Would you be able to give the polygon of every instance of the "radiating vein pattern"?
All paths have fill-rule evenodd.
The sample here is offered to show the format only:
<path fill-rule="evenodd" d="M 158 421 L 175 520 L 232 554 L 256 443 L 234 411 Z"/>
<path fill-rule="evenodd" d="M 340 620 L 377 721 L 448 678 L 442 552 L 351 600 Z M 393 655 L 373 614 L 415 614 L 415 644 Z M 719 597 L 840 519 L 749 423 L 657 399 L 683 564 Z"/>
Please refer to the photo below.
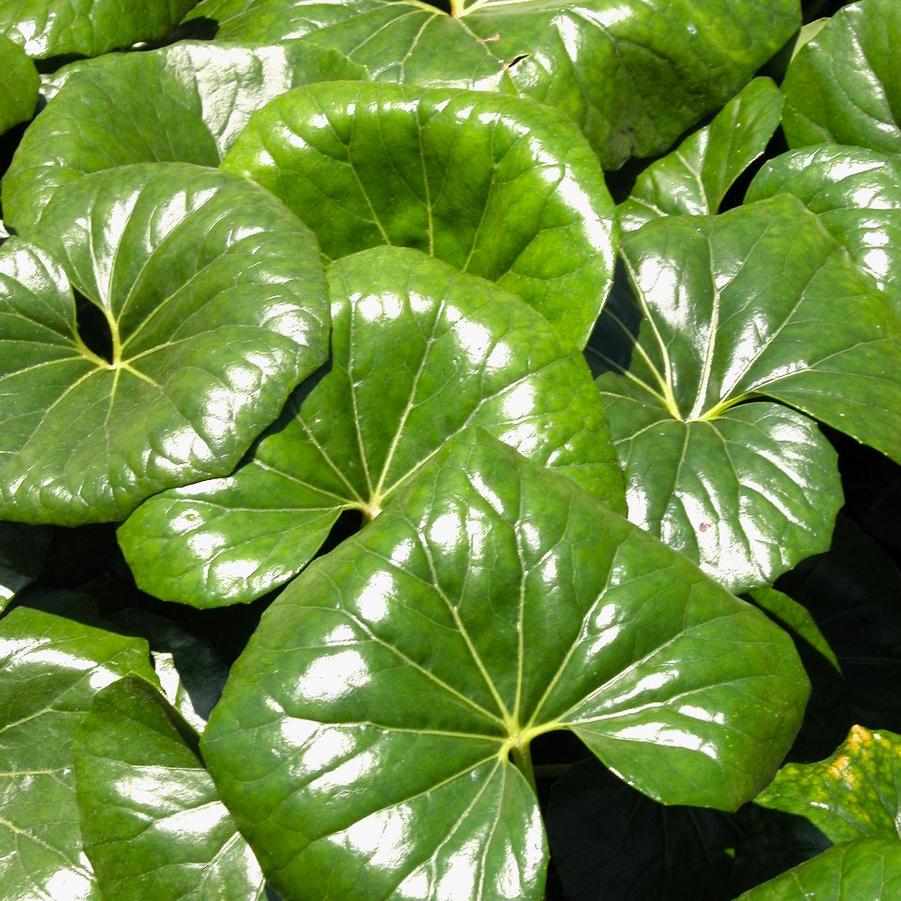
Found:
<path fill-rule="evenodd" d="M 901 324 L 888 299 L 860 272 L 814 214 L 793 197 L 780 196 L 715 217 L 670 217 L 651 222 L 627 237 L 624 256 L 634 292 L 618 286 L 588 348 L 604 373 L 597 379 L 626 479 L 630 518 L 696 560 L 709 573 L 735 591 L 768 583 L 808 555 L 828 549 L 833 519 L 842 501 L 835 454 L 812 420 L 817 419 L 901 460 Z"/>
<path fill-rule="evenodd" d="M 308 563 L 343 510 L 354 509 L 373 519 L 389 506 L 397 495 L 452 439 L 480 426 L 534 460 L 561 471 L 616 509 L 624 509 L 621 479 L 605 423 L 603 408 L 581 355 L 561 347 L 548 323 L 525 303 L 490 282 L 466 274 L 412 249 L 390 247 L 368 250 L 334 263 L 330 270 L 333 327 L 330 371 L 314 386 L 303 386 L 242 468 L 226 478 L 203 482 L 150 499 L 119 530 L 119 540 L 140 584 L 158 596 L 204 606 L 250 600 L 287 580 Z"/>
<path fill-rule="evenodd" d="M 441 898 L 449 891 L 465 899 L 541 899 L 547 851 L 535 796 L 529 785 L 528 744 L 536 735 L 571 728 L 614 772 L 656 800 L 734 807 L 766 783 L 797 728 L 807 682 L 789 639 L 759 613 L 728 594 L 678 555 L 592 499 L 569 480 L 528 461 L 482 432 L 448 450 L 390 509 L 331 554 L 316 561 L 274 602 L 235 668 L 203 739 L 203 753 L 225 799 L 275 887 L 290 901 L 311 890 L 330 896 Z M 263 743 L 270 753 L 250 754 Z"/>
<path fill-rule="evenodd" d="M 0 380 L 0 514 L 9 519 L 70 524 L 121 519 L 148 494 L 230 470 L 260 431 L 274 419 L 294 385 L 324 360 L 328 319 L 325 283 L 315 238 L 278 203 L 259 190 L 215 171 L 174 164 L 159 167 L 128 167 L 84 178 L 52 204 L 33 244 L 13 239 L 0 252 L 0 338 L 4 351 Z M 80 329 L 76 303 L 89 304 L 106 326 L 110 348 L 105 356 Z"/>

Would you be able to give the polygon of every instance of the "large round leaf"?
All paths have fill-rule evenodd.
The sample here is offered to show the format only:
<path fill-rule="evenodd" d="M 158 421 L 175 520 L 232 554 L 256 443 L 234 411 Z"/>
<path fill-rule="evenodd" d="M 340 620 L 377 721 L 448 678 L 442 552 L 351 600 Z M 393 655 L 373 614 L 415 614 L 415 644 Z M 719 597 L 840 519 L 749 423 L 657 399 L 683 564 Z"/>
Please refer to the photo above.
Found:
<path fill-rule="evenodd" d="M 901 841 L 882 839 L 863 839 L 856 841 L 843 843 L 765 883 L 741 895 L 736 901 L 864 901 L 891 901 L 901 896 Z"/>
<path fill-rule="evenodd" d="M 292 388 L 325 358 L 328 314 L 325 283 L 314 236 L 276 200 L 258 188 L 224 173 L 180 164 L 135 166 L 85 177 L 51 204 L 34 244 L 11 239 L 0 250 L 0 339 L 4 348 L 0 370 L 0 518 L 66 524 L 121 519 L 144 498 L 162 489 L 229 472 L 261 431 L 276 418 Z"/>
<path fill-rule="evenodd" d="M 77 730 L 73 746 L 76 790 L 85 850 L 94 867 L 97 883 L 104 897 L 121 901 L 172 901 L 200 898 L 254 901 L 263 895 L 263 880 L 255 856 L 237 830 L 197 752 L 197 737 L 152 684 L 134 676 L 117 681 L 99 692 Z"/>
<path fill-rule="evenodd" d="M 303 397 L 298 398 L 255 448 L 250 461 L 231 476 L 163 493 L 142 505 L 119 531 L 119 540 L 140 586 L 160 597 L 205 607 L 250 600 L 286 581 L 308 563 L 343 510 L 358 509 L 371 518 L 392 502 L 401 487 L 453 437 L 469 427 L 481 426 L 535 460 L 558 469 L 616 509 L 624 509 L 621 478 L 606 429 L 603 408 L 581 355 L 563 352 L 545 320 L 514 296 L 417 252 L 401 248 L 377 248 L 342 260 L 331 267 L 333 334 L 331 371 Z"/>
<path fill-rule="evenodd" d="M 768 583 L 803 557 L 828 548 L 832 521 L 842 499 L 833 451 L 807 416 L 814 417 L 901 461 L 901 324 L 884 295 L 873 287 L 811 213 L 793 198 L 782 196 L 714 217 L 672 217 L 655 220 L 629 236 L 624 250 L 636 294 L 635 302 L 618 292 L 591 344 L 605 365 L 615 370 L 599 377 L 612 432 L 626 473 L 630 518 L 699 562 L 703 569 L 736 590 Z M 796 408 L 802 413 L 763 400 L 767 397 Z"/>
<path fill-rule="evenodd" d="M 357 77 L 358 68 L 334 52 L 290 45 L 258 48 L 181 43 L 155 51 L 113 55 L 66 68 L 61 88 L 26 133 L 3 180 L 3 206 L 5 218 L 23 235 L 34 227 L 54 192 L 89 173 L 113 167 L 144 162 L 176 161 L 216 167 L 253 112 L 278 94 L 310 81 Z"/>
<path fill-rule="evenodd" d="M 267 875 L 287 901 L 304 898 L 541 899 L 545 851 L 536 798 L 529 786 L 529 742 L 559 728 L 573 732 L 608 766 L 637 789 L 663 802 L 734 808 L 755 794 L 777 766 L 799 725 L 808 684 L 789 637 L 757 611 L 728 594 L 686 560 L 586 495 L 569 480 L 543 469 L 483 434 L 439 463 L 392 509 L 308 570 L 272 604 L 232 673 L 202 740 L 204 755 L 224 800 L 253 846 Z"/>
<path fill-rule="evenodd" d="M 673 151 L 649 166 L 638 176 L 629 198 L 618 206 L 619 220 L 625 231 L 633 231 L 655 218 L 667 215 L 704 215 L 717 213 L 730 187 L 752 162 L 762 154 L 780 122 L 783 100 L 781 93 L 770 78 L 759 78 L 752 81 L 718 113 L 711 123 L 688 137 Z"/>
<path fill-rule="evenodd" d="M 280 96 L 254 117 L 222 163 L 224 169 L 253 179 L 277 195 L 317 233 L 324 254 L 333 259 L 380 244 L 412 246 L 517 293 L 548 318 L 568 347 L 583 347 L 609 290 L 613 270 L 614 208 L 595 157 L 578 132 L 562 115 L 530 101 L 488 94 L 360 83 L 314 84 Z"/>
<path fill-rule="evenodd" d="M 146 641 L 116 635 L 37 610 L 18 608 L 0 621 L 0 852 L 0 880 L 4 901 L 31 901 L 36 898 L 65 899 L 69 901 L 98 901 L 99 897 L 90 865 L 83 853 L 73 774 L 72 741 L 76 728 L 89 709 L 94 693 L 125 675 L 135 673 L 154 681 Z"/>
<path fill-rule="evenodd" d="M 22 46 L 29 56 L 37 58 L 55 57 L 68 55 L 95 56 L 138 42 L 162 37 L 196 4 L 197 0 L 128 0 L 127 4 L 118 0 L 8 0 L 0 5 L 0 32 Z"/>
<path fill-rule="evenodd" d="M 790 148 L 827 142 L 862 146 L 887 153 L 901 153 L 901 68 L 897 63 L 897 48 L 901 42 L 901 7 L 896 0 L 861 0 L 842 9 L 799 51 L 789 68 L 782 86 L 786 97 L 783 125 Z"/>
<path fill-rule="evenodd" d="M 790 193 L 797 197 L 818 216 L 825 227 L 850 253 L 860 268 L 873 278 L 877 285 L 888 294 L 897 312 L 901 317 L 901 160 L 868 149 L 834 145 L 822 145 L 814 148 L 791 151 L 768 162 L 756 176 L 748 191 L 746 203 L 767 198 L 779 193 Z"/>
<path fill-rule="evenodd" d="M 811 764 L 788 764 L 779 771 L 774 780 L 754 801 L 762 806 L 806 817 L 835 843 L 866 837 L 901 838 L 901 736 L 883 730 L 874 732 L 856 724 L 851 730 L 846 741 L 828 759 Z"/>
<path fill-rule="evenodd" d="M 33 116 L 38 100 L 40 78 L 33 63 L 17 45 L 0 34 L 0 135 L 16 124 L 28 120 Z"/>
<path fill-rule="evenodd" d="M 189 14 L 218 22 L 217 39 L 269 42 L 298 38 L 337 49 L 367 68 L 371 78 L 430 87 L 447 86 L 522 93 L 559 108 L 579 124 L 607 168 L 615 168 L 632 155 L 647 156 L 665 151 L 678 136 L 705 114 L 721 106 L 801 25 L 797 0 L 705 0 L 646 0 L 626 3 L 609 0 L 479 0 L 463 8 L 463 2 L 451 4 L 454 16 L 426 3 L 361 0 L 339 4 L 310 0 L 205 0 Z"/>

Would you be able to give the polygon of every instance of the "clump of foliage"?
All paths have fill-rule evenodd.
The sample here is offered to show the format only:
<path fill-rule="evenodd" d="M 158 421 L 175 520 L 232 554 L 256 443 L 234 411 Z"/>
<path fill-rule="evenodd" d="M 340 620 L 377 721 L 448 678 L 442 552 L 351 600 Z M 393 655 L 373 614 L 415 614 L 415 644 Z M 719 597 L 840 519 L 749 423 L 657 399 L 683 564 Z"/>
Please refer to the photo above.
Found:
<path fill-rule="evenodd" d="M 409 0 L 169 0 L 163 4 L 26 0 L 0 11 L 0 128 L 3 156 L 0 274 L 0 879 L 5 900 L 402 899 L 889 899 L 901 896 L 901 545 L 897 542 L 901 476 L 901 76 L 891 49 L 901 43 L 901 8 L 894 1 L 452 0 L 448 6 Z"/>

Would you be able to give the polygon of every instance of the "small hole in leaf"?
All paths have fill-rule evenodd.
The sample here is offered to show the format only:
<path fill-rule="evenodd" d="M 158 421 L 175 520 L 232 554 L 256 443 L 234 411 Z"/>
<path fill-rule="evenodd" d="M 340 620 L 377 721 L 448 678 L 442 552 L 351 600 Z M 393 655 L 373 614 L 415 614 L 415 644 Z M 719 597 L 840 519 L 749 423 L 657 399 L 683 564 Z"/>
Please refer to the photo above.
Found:
<path fill-rule="evenodd" d="M 526 53 L 515 55 L 512 59 L 505 63 L 504 68 L 508 70 L 511 69 L 524 60 L 528 58 L 531 54 Z"/>
<path fill-rule="evenodd" d="M 85 346 L 93 353 L 112 365 L 113 362 L 113 342 L 112 335 L 108 321 L 102 310 L 87 298 L 76 292 L 76 318 L 78 334 Z"/>

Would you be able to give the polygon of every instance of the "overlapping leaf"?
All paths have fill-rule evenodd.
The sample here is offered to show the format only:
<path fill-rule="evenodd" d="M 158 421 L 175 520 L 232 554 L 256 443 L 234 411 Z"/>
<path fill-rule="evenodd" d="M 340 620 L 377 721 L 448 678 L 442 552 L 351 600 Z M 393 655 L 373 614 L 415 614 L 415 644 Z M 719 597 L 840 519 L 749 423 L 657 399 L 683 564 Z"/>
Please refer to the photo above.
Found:
<path fill-rule="evenodd" d="M 758 78 L 751 82 L 719 112 L 711 123 L 687 138 L 671 153 L 651 165 L 640 174 L 629 198 L 618 207 L 620 223 L 626 231 L 633 231 L 660 215 L 704 215 L 717 213 L 726 193 L 741 173 L 762 154 L 780 122 L 783 100 L 781 93 L 769 78 Z"/>
<path fill-rule="evenodd" d="M 0 251 L 0 518 L 34 522 L 76 523 L 121 519 L 144 498 L 162 489 L 230 472 L 256 436 L 275 419 L 293 387 L 325 359 L 328 315 L 325 283 L 314 236 L 280 204 L 260 189 L 220 172 L 178 164 L 129 167 L 85 177 L 51 205 L 33 244 L 11 239 Z"/>
<path fill-rule="evenodd" d="M 20 607 L 0 621 L 0 826 L 0 883 L 5 901 L 30 901 L 35 898 L 64 898 L 68 901 L 96 901 L 99 897 L 91 868 L 82 850 L 71 750 L 75 729 L 89 709 L 94 693 L 130 672 L 154 680 L 145 641 L 126 638 L 43 612 Z"/>
<path fill-rule="evenodd" d="M 849 252 L 856 262 L 890 298 L 897 312 L 901 316 L 901 162 L 898 158 L 861 148 L 833 145 L 821 145 L 784 154 L 766 164 L 751 184 L 746 200 L 751 202 L 767 198 L 779 193 L 792 193 L 818 216 L 825 227 Z"/>
<path fill-rule="evenodd" d="M 794 600 L 783 592 L 770 588 L 758 588 L 747 593 L 749 600 L 799 637 L 819 654 L 840 674 L 841 669 L 836 655 L 808 609 Z"/>
<path fill-rule="evenodd" d="M 33 116 L 38 99 L 40 79 L 34 64 L 17 45 L 0 35 L 0 135 L 15 125 L 28 120 Z"/>
<path fill-rule="evenodd" d="M 236 828 L 198 754 L 195 734 L 152 685 L 134 676 L 117 681 L 98 693 L 76 732 L 73 748 L 77 795 L 85 850 L 93 865 L 102 896 L 120 901 L 173 901 L 200 898 L 252 901 L 263 896 L 263 882 L 257 861 Z"/>
<path fill-rule="evenodd" d="M 0 5 L 0 32 L 22 46 L 29 56 L 37 58 L 57 57 L 69 55 L 94 56 L 138 42 L 163 37 L 196 4 L 197 0 L 129 0 L 124 4 L 119 0 L 10 0 Z"/>
<path fill-rule="evenodd" d="M 234 669 L 202 740 L 204 755 L 225 801 L 285 901 L 314 896 L 540 899 L 546 858 L 536 799 L 527 782 L 529 741 L 548 731 L 569 729 L 625 781 L 659 801 L 733 808 L 755 793 L 781 759 L 799 723 L 808 684 L 789 638 L 757 611 L 725 592 L 680 556 L 590 498 L 567 479 L 543 469 L 482 433 L 467 447 L 460 446 L 420 480 L 396 506 L 309 569 L 273 603 Z"/>
<path fill-rule="evenodd" d="M 901 153 L 901 67 L 897 66 L 896 49 L 901 43 L 901 6 L 894 0 L 861 0 L 842 9 L 800 50 L 790 65 L 783 84 L 786 100 L 783 125 L 790 148 L 827 142 L 860 146 L 886 153 Z"/>
<path fill-rule="evenodd" d="M 681 133 L 736 93 L 758 67 L 773 55 L 800 24 L 798 4 L 789 0 L 764 0 L 750 5 L 742 0 L 657 0 L 623 3 L 600 0 L 557 2 L 542 0 L 480 0 L 471 4 L 451 3 L 454 16 L 426 3 L 365 0 L 336 4 L 310 0 L 208 0 L 199 4 L 189 17 L 204 17 L 218 24 L 216 39 L 267 42 L 298 38 L 337 49 L 366 68 L 373 79 L 426 86 L 447 86 L 521 93 L 557 107 L 578 123 L 607 168 L 615 168 L 632 155 L 649 156 L 666 151 Z"/>
<path fill-rule="evenodd" d="M 617 297 L 591 344 L 613 370 L 598 379 L 626 477 L 630 517 L 700 563 L 705 570 L 735 590 L 768 583 L 807 555 L 828 549 L 831 524 L 842 499 L 834 454 L 810 415 L 901 461 L 901 324 L 884 295 L 873 287 L 810 212 L 793 198 L 782 196 L 716 217 L 671 217 L 655 220 L 627 238 L 625 252 L 637 300 Z"/>
<path fill-rule="evenodd" d="M 23 234 L 33 229 L 54 192 L 89 173 L 117 166 L 147 162 L 173 161 L 216 166 L 254 112 L 275 96 L 300 84 L 329 79 L 363 77 L 359 69 L 335 52 L 292 44 L 276 47 L 221 46 L 183 42 L 156 51 L 114 55 L 65 68 L 58 78 L 60 89 L 23 138 L 3 183 L 4 216 Z"/>
<path fill-rule="evenodd" d="M 520 300 L 486 281 L 462 273 L 417 251 L 401 248 L 376 248 L 334 263 L 331 269 L 333 336 L 331 371 L 304 397 L 299 398 L 254 450 L 251 460 L 232 476 L 161 494 L 142 505 L 119 531 L 119 540 L 140 585 L 158 596 L 206 607 L 252 599 L 289 579 L 311 559 L 344 509 L 359 509 L 371 518 L 388 506 L 407 481 L 450 440 L 468 428 L 481 426 L 537 461 L 558 469 L 616 509 L 624 509 L 621 478 L 605 426 L 603 409 L 581 356 L 561 349 L 546 321 Z"/>
<path fill-rule="evenodd" d="M 583 347 L 611 285 L 614 253 L 614 209 L 595 157 L 576 129 L 562 115 L 526 100 L 479 93 L 356 83 L 305 86 L 276 99 L 252 119 L 223 162 L 223 169 L 251 178 L 279 196 L 316 233 L 324 254 L 333 259 L 380 244 L 412 246 L 464 270 L 494 281 L 528 301 L 554 324 L 566 347 Z"/>
<path fill-rule="evenodd" d="M 737 901 L 845 901 L 871 901 L 888 901 L 901 896 L 901 842 L 896 840 L 874 839 L 862 839 L 858 841 L 843 843 L 824 852 L 815 858 L 741 895 Z"/>
<path fill-rule="evenodd" d="M 835 843 L 869 837 L 901 839 L 901 736 L 887 731 L 873 731 L 855 724 L 844 742 L 830 758 L 813 764 L 789 764 L 781 769 L 774 780 L 754 801 L 762 806 L 806 817 Z"/>

